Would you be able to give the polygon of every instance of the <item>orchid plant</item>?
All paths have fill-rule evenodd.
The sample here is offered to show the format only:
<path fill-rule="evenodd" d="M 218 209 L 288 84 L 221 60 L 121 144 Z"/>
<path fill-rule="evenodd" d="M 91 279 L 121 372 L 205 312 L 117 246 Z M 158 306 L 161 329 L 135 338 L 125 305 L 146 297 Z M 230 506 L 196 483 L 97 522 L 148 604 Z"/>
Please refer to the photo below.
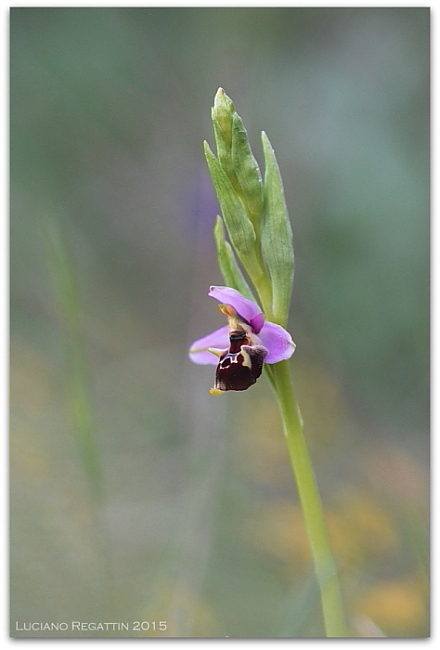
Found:
<path fill-rule="evenodd" d="M 227 320 L 227 324 L 193 343 L 189 351 L 190 359 L 195 363 L 216 365 L 214 387 L 209 390 L 214 395 L 247 389 L 255 383 L 265 369 L 279 405 L 284 432 L 312 554 L 316 577 L 320 592 L 325 630 L 328 637 L 347 637 L 345 619 L 335 562 L 332 553 L 319 492 L 303 432 L 303 422 L 295 399 L 288 360 L 294 352 L 295 345 L 286 329 L 294 274 L 294 258 L 291 226 L 285 201 L 282 181 L 274 152 L 266 135 L 261 133 L 265 165 L 264 179 L 252 153 L 246 130 L 231 100 L 220 87 L 215 97 L 212 116 L 217 152 L 216 157 L 205 141 L 205 155 L 222 214 L 217 218 L 214 230 L 219 266 L 226 286 L 210 286 L 209 295 L 220 302 L 219 308 Z"/>

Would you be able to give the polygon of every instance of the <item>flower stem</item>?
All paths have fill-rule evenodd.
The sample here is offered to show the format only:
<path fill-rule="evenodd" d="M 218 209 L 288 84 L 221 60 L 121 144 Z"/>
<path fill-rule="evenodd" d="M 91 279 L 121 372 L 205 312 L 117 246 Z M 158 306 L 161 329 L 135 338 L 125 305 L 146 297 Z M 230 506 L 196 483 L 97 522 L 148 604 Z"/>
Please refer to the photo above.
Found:
<path fill-rule="evenodd" d="M 347 632 L 345 618 L 335 562 L 332 552 L 320 497 L 316 480 L 303 433 L 302 419 L 294 396 L 288 361 L 282 361 L 271 366 L 269 375 L 278 399 L 287 444 L 294 476 L 297 487 L 313 558 L 316 576 L 320 592 L 325 628 L 327 637 L 347 637 Z"/>

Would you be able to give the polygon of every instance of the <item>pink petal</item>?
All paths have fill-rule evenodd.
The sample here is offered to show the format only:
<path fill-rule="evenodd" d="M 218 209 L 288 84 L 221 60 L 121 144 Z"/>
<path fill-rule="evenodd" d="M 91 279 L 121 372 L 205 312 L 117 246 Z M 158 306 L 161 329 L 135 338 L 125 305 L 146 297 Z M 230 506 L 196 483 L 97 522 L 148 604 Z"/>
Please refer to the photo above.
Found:
<path fill-rule="evenodd" d="M 208 348 L 215 348 L 225 350 L 229 349 L 228 325 L 217 330 L 194 342 L 191 346 L 189 352 L 189 356 L 192 361 L 197 364 L 208 365 L 217 365 L 219 360 L 216 355 L 208 351 Z"/>
<path fill-rule="evenodd" d="M 265 363 L 272 364 L 291 357 L 296 347 L 289 333 L 279 325 L 266 321 L 258 335 L 261 340 L 263 345 L 267 348 L 268 353 L 265 359 Z"/>
<path fill-rule="evenodd" d="M 258 305 L 242 296 L 239 292 L 232 288 L 221 286 L 211 286 L 208 295 L 215 298 L 222 303 L 231 305 L 244 319 L 250 323 L 256 334 L 258 334 L 263 326 L 265 318 Z"/>

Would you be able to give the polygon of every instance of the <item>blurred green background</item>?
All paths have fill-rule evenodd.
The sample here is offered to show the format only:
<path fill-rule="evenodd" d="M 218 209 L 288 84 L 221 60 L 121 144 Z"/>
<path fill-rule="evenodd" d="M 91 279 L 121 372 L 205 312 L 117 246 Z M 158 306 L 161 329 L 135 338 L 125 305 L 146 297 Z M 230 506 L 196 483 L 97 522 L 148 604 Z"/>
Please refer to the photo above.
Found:
<path fill-rule="evenodd" d="M 298 347 L 291 364 L 307 437 L 324 502 L 353 636 L 418 636 L 429 635 L 429 9 L 410 8 L 12 8 L 11 13 L 11 218 L 10 223 L 11 633 L 16 636 L 90 636 L 257 637 L 322 636 L 323 627 L 307 542 L 276 406 L 266 376 L 246 393 L 211 397 L 214 368 L 191 365 L 186 352 L 191 341 L 224 324 L 215 302 L 206 295 L 210 284 L 221 284 L 211 235 L 217 208 L 204 162 L 202 140 L 214 143 L 209 111 L 219 85 L 230 95 L 248 130 L 255 154 L 261 165 L 260 131 L 266 130 L 278 156 L 294 233 L 296 272 L 289 328 Z M 15 621 L 129 622 L 131 632 L 16 632 Z M 150 622 L 149 630 L 132 631 L 132 621 Z M 152 629 L 166 620 L 166 632 Z"/>

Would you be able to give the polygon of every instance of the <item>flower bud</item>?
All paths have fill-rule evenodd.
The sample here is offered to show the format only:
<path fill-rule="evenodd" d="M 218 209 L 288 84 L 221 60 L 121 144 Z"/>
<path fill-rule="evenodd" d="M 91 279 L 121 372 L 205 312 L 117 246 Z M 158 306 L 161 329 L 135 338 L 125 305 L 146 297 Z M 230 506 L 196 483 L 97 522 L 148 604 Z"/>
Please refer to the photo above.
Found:
<path fill-rule="evenodd" d="M 235 110 L 233 102 L 226 94 L 223 88 L 219 88 L 215 96 L 214 103 L 211 114 L 213 122 L 217 127 L 216 140 L 217 136 L 222 138 L 226 148 L 230 150 L 232 143 L 232 120 Z"/>

